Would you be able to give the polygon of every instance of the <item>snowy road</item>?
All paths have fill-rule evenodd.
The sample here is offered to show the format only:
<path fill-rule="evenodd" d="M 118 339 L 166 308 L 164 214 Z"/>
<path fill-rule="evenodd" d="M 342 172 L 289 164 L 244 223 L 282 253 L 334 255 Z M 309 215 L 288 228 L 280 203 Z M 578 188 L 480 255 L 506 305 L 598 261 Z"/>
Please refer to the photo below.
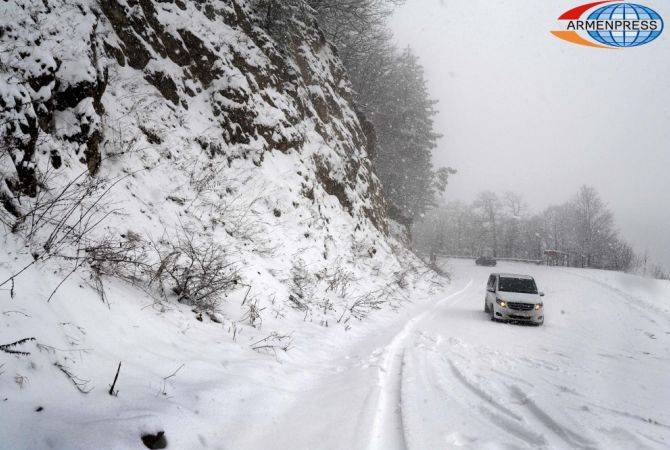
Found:
<path fill-rule="evenodd" d="M 348 343 L 326 368 L 314 369 L 317 376 L 259 431 L 251 446 L 272 444 L 274 448 L 446 449 L 451 448 L 669 448 L 670 438 L 670 290 L 667 283 L 603 271 L 552 268 L 506 263 L 492 270 L 532 274 L 545 294 L 546 323 L 542 328 L 491 322 L 483 311 L 484 286 L 491 268 L 477 267 L 469 260 L 452 260 L 447 263 L 454 276 L 450 289 L 433 301 L 410 308 L 401 319 L 353 343 Z"/>

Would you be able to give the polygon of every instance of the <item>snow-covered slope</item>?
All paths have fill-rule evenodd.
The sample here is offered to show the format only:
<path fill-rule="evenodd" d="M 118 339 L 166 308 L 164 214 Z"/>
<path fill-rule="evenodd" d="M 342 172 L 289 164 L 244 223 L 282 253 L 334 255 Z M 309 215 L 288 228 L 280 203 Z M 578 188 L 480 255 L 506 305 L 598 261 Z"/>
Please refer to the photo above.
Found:
<path fill-rule="evenodd" d="M 3 449 L 79 448 L 140 449 L 139 434 L 164 430 L 171 448 L 324 448 L 416 449 L 437 448 L 485 448 L 618 449 L 667 448 L 670 437 L 670 386 L 667 375 L 670 371 L 670 283 L 599 270 L 564 269 L 503 262 L 494 270 L 532 274 L 545 292 L 546 322 L 541 328 L 491 322 L 482 309 L 484 289 L 490 268 L 476 267 L 471 260 L 450 260 L 445 265 L 454 273 L 451 284 L 432 284 L 432 293 L 423 290 L 399 313 L 388 310 L 377 313 L 359 328 L 296 326 L 294 336 L 300 345 L 276 359 L 247 351 L 249 328 L 239 328 L 236 343 L 231 343 L 232 329 L 194 320 L 190 310 L 179 305 L 160 311 L 150 304 L 139 308 L 135 289 L 119 282 L 109 282 L 110 310 L 84 288 L 72 283 L 60 301 L 30 303 L 25 299 L 45 295 L 40 285 L 23 290 L 25 296 L 3 312 L 2 337 L 15 330 L 37 334 L 40 343 L 57 342 L 64 347 L 48 348 L 31 341 L 17 348 L 32 352 L 32 356 L 4 360 L 0 430 Z M 75 396 L 71 379 L 48 370 L 55 361 L 63 364 L 95 390 Z M 115 397 L 106 394 L 119 360 L 123 360 Z M 73 321 L 53 324 L 64 316 Z"/>
<path fill-rule="evenodd" d="M 142 449 L 140 435 L 164 431 L 171 449 L 214 448 L 315 448 L 289 445 L 291 437 L 334 421 L 347 420 L 327 415 L 330 406 L 340 413 L 347 403 L 320 404 L 300 403 L 303 395 L 318 395 L 317 387 L 325 379 L 349 369 L 341 365 L 350 351 L 362 345 L 378 331 L 403 320 L 408 311 L 385 308 L 366 319 L 365 326 L 357 325 L 350 328 L 333 323 L 328 326 L 294 317 L 280 301 L 264 306 L 262 326 L 249 327 L 242 316 L 226 317 L 223 324 L 196 320 L 190 308 L 177 304 L 152 304 L 150 299 L 139 297 L 136 289 L 124 283 L 112 280 L 107 283 L 108 309 L 81 279 L 66 283 L 49 304 L 43 300 L 58 277 L 45 276 L 35 270 L 28 277 L 43 277 L 44 282 L 20 286 L 14 300 L 5 300 L 0 311 L 0 342 L 9 342 L 21 337 L 37 338 L 13 348 L 31 355 L 0 354 L 0 450 L 81 449 Z M 252 351 L 250 347 L 272 342 L 258 342 L 275 331 L 291 335 L 294 347 L 288 351 Z M 282 442 L 275 445 L 269 431 L 275 429 L 277 417 L 284 414 L 291 423 Z M 409 305 L 412 311 L 427 301 L 428 290 L 424 281 L 416 287 L 418 294 Z M 108 393 L 119 362 L 123 362 L 113 397 Z M 289 419 L 288 410 L 295 408 L 300 412 Z M 55 364 L 68 371 L 72 378 L 61 371 Z M 85 392 L 78 392 L 75 383 Z"/>
<path fill-rule="evenodd" d="M 247 1 L 61 1 L 39 2 L 15 0 L 3 3 L 1 20 L 0 115 L 2 150 L 0 157 L 0 218 L 5 225 L 6 274 L 16 273 L 33 259 L 40 262 L 59 259 L 64 274 L 81 260 L 83 270 L 92 265 L 96 285 L 101 286 L 101 275 L 122 277 L 153 291 L 167 264 L 175 261 L 175 246 L 211 250 L 229 271 L 225 293 L 240 291 L 260 310 L 275 302 L 281 317 L 286 309 L 297 309 L 304 320 L 329 323 L 363 316 L 379 303 L 398 296 L 388 294 L 403 282 L 405 268 L 397 258 L 403 251 L 389 235 L 384 202 L 368 158 L 373 136 L 352 102 L 350 86 L 334 49 L 326 41 L 306 9 L 299 22 L 267 24 Z M 159 286 L 162 297 L 190 301 L 181 286 Z M 24 280 L 16 278 L 18 296 Z M 368 296 L 352 308 L 350 301 Z M 209 302 L 204 309 L 217 310 Z"/>
<path fill-rule="evenodd" d="M 331 352 L 351 329 L 375 310 L 391 311 L 428 288 L 421 277 L 433 275 L 390 235 L 381 188 L 368 160 L 374 141 L 373 131 L 353 105 L 350 86 L 335 50 L 327 43 L 307 9 L 298 18 L 280 17 L 270 24 L 251 1 L 52 0 L 43 2 L 12 0 L 0 4 L 0 272 L 0 448 L 130 448 L 141 446 L 140 433 L 165 429 L 176 448 L 225 447 L 236 431 L 216 434 L 215 426 L 244 427 L 263 415 L 260 409 L 249 416 L 239 415 L 245 400 L 270 410 L 282 395 L 262 387 L 267 383 L 276 388 L 284 371 L 276 359 L 318 359 Z M 119 362 L 118 397 L 106 394 Z"/>
<path fill-rule="evenodd" d="M 442 288 L 432 301 L 418 304 L 399 320 L 372 324 L 372 332 L 353 343 L 343 343 L 343 350 L 322 366 L 316 378 L 298 393 L 287 391 L 288 408 L 272 412 L 271 426 L 259 432 L 250 448 L 285 448 L 452 449 L 457 448 L 480 449 L 544 448 L 557 449 L 665 449 L 670 442 L 670 283 L 599 270 L 564 269 L 502 262 L 496 268 L 476 267 L 472 260 L 452 260 L 445 263 L 454 275 L 451 286 Z M 482 308 L 486 282 L 491 271 L 533 274 L 544 293 L 546 320 L 542 328 L 492 322 Z"/>

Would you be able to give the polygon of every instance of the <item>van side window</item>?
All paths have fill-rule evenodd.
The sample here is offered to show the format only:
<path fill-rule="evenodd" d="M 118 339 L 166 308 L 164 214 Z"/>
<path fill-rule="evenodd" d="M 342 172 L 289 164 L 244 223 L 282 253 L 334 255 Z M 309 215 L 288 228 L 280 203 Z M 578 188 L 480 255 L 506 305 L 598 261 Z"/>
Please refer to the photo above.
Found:
<path fill-rule="evenodd" d="M 494 288 L 495 284 L 495 277 L 494 275 L 490 275 L 487 286 L 488 289 Z"/>

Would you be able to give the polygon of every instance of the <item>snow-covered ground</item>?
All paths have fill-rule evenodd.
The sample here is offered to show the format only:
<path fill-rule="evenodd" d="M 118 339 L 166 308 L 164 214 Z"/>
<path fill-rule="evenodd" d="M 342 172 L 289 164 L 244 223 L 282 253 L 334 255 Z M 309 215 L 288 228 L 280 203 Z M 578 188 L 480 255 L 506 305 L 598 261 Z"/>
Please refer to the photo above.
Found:
<path fill-rule="evenodd" d="M 64 288 L 68 294 L 49 303 L 14 300 L 2 309 L 1 344 L 22 330 L 26 336 L 37 334 L 41 343 L 59 342 L 63 334 L 70 341 L 65 348 L 41 349 L 31 342 L 19 348 L 33 353 L 31 358 L 6 356 L 0 380 L 0 449 L 82 448 L 141 449 L 140 433 L 165 430 L 170 449 L 216 448 L 225 449 L 285 448 L 290 449 L 366 448 L 370 449 L 529 448 L 668 448 L 670 438 L 670 283 L 617 273 L 593 270 L 549 268 L 517 263 L 501 263 L 494 269 L 475 266 L 471 260 L 444 261 L 452 274 L 451 284 L 432 285 L 432 292 L 396 311 L 383 311 L 352 328 L 293 323 L 296 348 L 276 357 L 250 351 L 244 334 L 231 343 L 229 327 L 195 320 L 188 308 L 159 311 L 136 302 L 134 289 L 109 283 L 110 310 L 94 298 L 76 297 L 76 285 Z M 483 311 L 484 285 L 491 270 L 533 274 L 545 295 L 546 322 L 542 328 L 491 322 Z M 70 380 L 47 368 L 57 361 L 96 388 L 88 394 L 76 393 Z M 116 398 L 106 394 L 118 361 L 123 360 Z M 60 322 L 59 328 L 49 327 L 49 322 Z"/>
<path fill-rule="evenodd" d="M 493 271 L 530 273 L 545 292 L 546 323 L 542 328 L 490 322 L 483 310 L 484 287 L 491 268 L 476 267 L 471 260 L 448 260 L 454 278 L 451 287 L 430 302 L 421 303 L 393 323 L 346 348 L 328 364 L 332 373 L 318 375 L 315 382 L 292 396 L 288 410 L 266 412 L 273 418 L 268 428 L 255 430 L 259 440 L 250 442 L 250 447 L 303 448 L 437 449 L 442 448 L 668 448 L 670 438 L 670 283 L 605 271 L 555 268 L 513 263 L 501 263 Z"/>

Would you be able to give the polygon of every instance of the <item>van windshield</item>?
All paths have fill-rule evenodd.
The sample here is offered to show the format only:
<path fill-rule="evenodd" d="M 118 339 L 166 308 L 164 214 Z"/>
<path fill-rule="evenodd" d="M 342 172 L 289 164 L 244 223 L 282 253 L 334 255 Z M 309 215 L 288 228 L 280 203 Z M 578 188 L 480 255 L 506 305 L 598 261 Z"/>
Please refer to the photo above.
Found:
<path fill-rule="evenodd" d="M 533 279 L 519 278 L 502 278 L 502 276 L 499 280 L 499 291 L 504 292 L 513 292 L 520 293 L 537 294 L 537 288 L 535 283 Z"/>

